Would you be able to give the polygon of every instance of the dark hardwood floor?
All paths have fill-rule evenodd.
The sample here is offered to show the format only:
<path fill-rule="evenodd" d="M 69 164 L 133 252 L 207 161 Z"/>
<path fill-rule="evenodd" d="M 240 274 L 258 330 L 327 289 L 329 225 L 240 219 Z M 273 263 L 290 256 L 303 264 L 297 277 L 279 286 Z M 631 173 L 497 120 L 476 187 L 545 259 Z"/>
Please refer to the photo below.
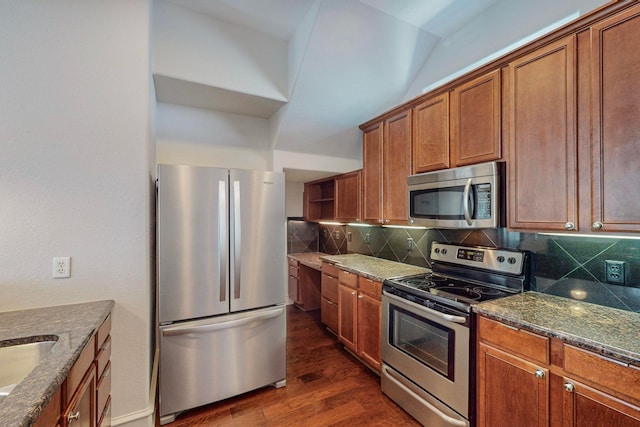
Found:
<path fill-rule="evenodd" d="M 346 351 L 319 321 L 319 311 L 304 312 L 292 306 L 287 307 L 287 385 L 279 389 L 268 387 L 183 413 L 172 423 L 165 425 L 171 427 L 216 426 L 380 426 L 416 426 L 420 425 L 380 391 L 380 378 Z"/>

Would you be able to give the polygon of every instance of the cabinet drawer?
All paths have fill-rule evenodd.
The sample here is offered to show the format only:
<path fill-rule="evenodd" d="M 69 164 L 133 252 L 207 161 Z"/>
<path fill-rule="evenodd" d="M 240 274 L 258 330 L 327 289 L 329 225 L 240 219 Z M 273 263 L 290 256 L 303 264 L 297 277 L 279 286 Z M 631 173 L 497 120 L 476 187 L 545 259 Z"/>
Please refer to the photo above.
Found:
<path fill-rule="evenodd" d="M 101 376 L 105 369 L 109 361 L 111 353 L 111 339 L 108 335 L 107 338 L 100 349 L 96 356 L 97 364 L 97 376 Z"/>
<path fill-rule="evenodd" d="M 337 302 L 332 302 L 325 298 L 321 298 L 321 322 L 336 333 L 338 330 L 339 320 L 338 318 L 339 314 Z"/>
<path fill-rule="evenodd" d="M 298 268 L 298 261 L 294 259 L 290 258 L 288 258 L 288 265 L 294 267 Z"/>
<path fill-rule="evenodd" d="M 358 286 L 359 290 L 368 295 L 378 300 L 381 300 L 381 295 L 382 283 L 365 277 L 359 276 L 358 279 Z"/>
<path fill-rule="evenodd" d="M 97 411 L 98 417 L 103 413 L 108 401 L 110 396 L 111 384 L 111 367 L 109 362 L 97 384 L 96 393 Z"/>
<path fill-rule="evenodd" d="M 335 278 L 338 278 L 339 274 L 339 270 L 334 264 L 326 262 L 322 262 L 322 273 L 324 273 Z"/>
<path fill-rule="evenodd" d="M 338 299 L 338 281 L 337 277 L 333 277 L 323 273 L 322 277 L 321 286 L 321 296 L 333 302 L 337 303 Z"/>
<path fill-rule="evenodd" d="M 99 422 L 98 427 L 111 427 L 111 400 L 110 395 L 107 401 L 107 402 L 100 419 Z"/>
<path fill-rule="evenodd" d="M 98 354 L 100 349 L 103 345 L 107 338 L 109 337 L 111 328 L 111 314 L 105 320 L 98 330 L 96 334 L 96 354 Z"/>
<path fill-rule="evenodd" d="M 87 371 L 91 366 L 94 359 L 95 345 L 95 335 L 86 346 L 69 372 L 66 382 L 66 395 L 64 401 L 64 406 L 66 406 L 71 400 L 74 393 L 82 381 Z"/>
<path fill-rule="evenodd" d="M 288 271 L 289 276 L 297 278 L 299 277 L 299 272 L 297 264 L 295 267 L 289 264 Z"/>
<path fill-rule="evenodd" d="M 358 275 L 344 270 L 339 270 L 339 282 L 349 287 L 356 288 L 357 288 L 357 281 Z"/>
<path fill-rule="evenodd" d="M 564 344 L 564 350 L 563 355 L 565 371 L 591 383 L 597 384 L 598 388 L 604 387 L 616 393 L 616 394 L 625 396 L 633 400 L 634 404 L 640 404 L 640 371 L 640 367 L 636 367 L 628 365 L 583 349 Z"/>
<path fill-rule="evenodd" d="M 478 335 L 479 339 L 528 358 L 533 361 L 545 364 L 549 364 L 549 339 L 545 337 L 492 320 L 483 317 L 479 317 L 478 326 Z"/>

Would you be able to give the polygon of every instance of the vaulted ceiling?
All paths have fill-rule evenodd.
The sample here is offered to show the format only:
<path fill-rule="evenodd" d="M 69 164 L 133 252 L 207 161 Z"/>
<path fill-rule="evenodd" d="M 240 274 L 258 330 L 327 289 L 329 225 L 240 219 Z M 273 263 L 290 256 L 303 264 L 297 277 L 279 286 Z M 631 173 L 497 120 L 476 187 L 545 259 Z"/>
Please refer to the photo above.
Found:
<path fill-rule="evenodd" d="M 395 106 L 422 93 L 425 87 L 453 77 L 466 69 L 474 67 L 544 31 L 576 17 L 606 2 L 602 0 L 426 0 L 154 0 L 170 3 L 241 28 L 245 28 L 286 44 L 289 51 L 287 83 L 282 95 L 267 100 L 247 94 L 226 93 L 224 88 L 218 88 L 208 96 L 201 86 L 192 86 L 193 97 L 215 98 L 238 110 L 232 112 L 267 118 L 272 129 L 271 149 L 286 151 L 327 155 L 356 159 L 361 157 L 361 138 L 358 125 Z M 172 86 L 160 76 L 155 76 L 159 101 L 167 101 L 163 89 Z M 201 99 L 204 107 L 225 110 L 225 105 L 207 105 L 206 99 Z M 173 98 L 189 89 L 183 85 L 173 92 Z"/>

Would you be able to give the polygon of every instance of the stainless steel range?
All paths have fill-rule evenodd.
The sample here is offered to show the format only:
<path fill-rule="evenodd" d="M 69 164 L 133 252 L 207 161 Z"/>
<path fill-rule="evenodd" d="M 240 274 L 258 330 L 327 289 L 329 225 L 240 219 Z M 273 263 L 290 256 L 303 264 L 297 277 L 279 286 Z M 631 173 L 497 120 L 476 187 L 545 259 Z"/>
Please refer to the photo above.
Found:
<path fill-rule="evenodd" d="M 434 242 L 431 247 L 432 273 L 391 279 L 383 281 L 382 312 L 382 391 L 395 401 L 421 423 L 430 427 L 473 426 L 475 417 L 475 377 L 473 367 L 475 363 L 475 322 L 471 307 L 478 302 L 512 295 L 529 289 L 530 254 L 524 251 L 453 245 Z"/>

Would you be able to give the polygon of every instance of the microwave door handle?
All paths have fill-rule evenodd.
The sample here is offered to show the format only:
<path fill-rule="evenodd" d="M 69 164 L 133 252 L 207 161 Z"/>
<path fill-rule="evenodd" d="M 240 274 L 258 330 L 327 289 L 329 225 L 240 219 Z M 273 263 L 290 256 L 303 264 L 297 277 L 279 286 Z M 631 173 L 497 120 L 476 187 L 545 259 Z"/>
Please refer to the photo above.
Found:
<path fill-rule="evenodd" d="M 470 211 L 470 207 L 469 198 L 472 182 L 472 178 L 469 178 L 466 183 L 464 188 L 463 197 L 463 209 L 466 222 L 470 226 L 473 224 Z"/>

